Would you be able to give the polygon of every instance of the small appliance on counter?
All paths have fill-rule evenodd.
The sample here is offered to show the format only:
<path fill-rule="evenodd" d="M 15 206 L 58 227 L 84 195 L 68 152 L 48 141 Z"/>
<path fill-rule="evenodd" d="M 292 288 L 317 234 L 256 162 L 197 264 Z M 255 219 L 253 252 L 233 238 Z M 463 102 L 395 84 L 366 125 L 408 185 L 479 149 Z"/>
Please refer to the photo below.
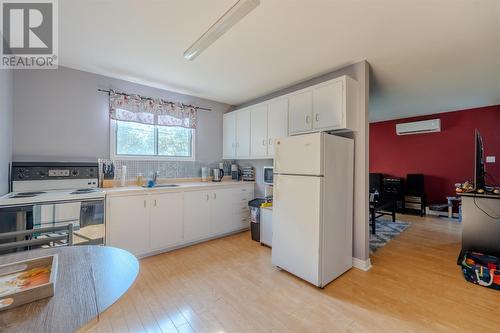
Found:
<path fill-rule="evenodd" d="M 202 167 L 201 170 L 201 174 L 202 182 L 208 182 L 209 180 L 209 168 L 207 167 Z"/>
<path fill-rule="evenodd" d="M 242 181 L 255 181 L 255 171 L 253 167 L 251 166 L 243 166 L 241 169 L 241 175 Z"/>
<path fill-rule="evenodd" d="M 213 169 L 213 177 L 212 181 L 215 182 L 221 182 L 224 176 L 224 174 L 223 163 L 219 163 L 219 169 Z"/>
<path fill-rule="evenodd" d="M 236 164 L 232 164 L 231 167 L 231 176 L 232 180 L 239 181 L 241 176 L 241 171 L 240 173 L 239 166 Z"/>
<path fill-rule="evenodd" d="M 273 167 L 271 166 L 266 166 L 264 167 L 263 168 L 263 184 L 266 185 L 273 185 Z"/>

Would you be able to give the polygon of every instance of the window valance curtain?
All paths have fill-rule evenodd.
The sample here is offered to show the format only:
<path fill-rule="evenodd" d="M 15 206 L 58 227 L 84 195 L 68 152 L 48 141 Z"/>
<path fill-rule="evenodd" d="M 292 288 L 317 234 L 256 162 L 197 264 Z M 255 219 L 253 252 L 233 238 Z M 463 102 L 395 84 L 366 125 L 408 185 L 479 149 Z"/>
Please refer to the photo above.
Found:
<path fill-rule="evenodd" d="M 196 128 L 197 124 L 197 111 L 195 107 L 178 104 L 160 99 L 147 98 L 137 95 L 129 95 L 112 91 L 110 93 L 110 118 L 116 120 L 126 121 L 146 124 L 190 128 Z"/>

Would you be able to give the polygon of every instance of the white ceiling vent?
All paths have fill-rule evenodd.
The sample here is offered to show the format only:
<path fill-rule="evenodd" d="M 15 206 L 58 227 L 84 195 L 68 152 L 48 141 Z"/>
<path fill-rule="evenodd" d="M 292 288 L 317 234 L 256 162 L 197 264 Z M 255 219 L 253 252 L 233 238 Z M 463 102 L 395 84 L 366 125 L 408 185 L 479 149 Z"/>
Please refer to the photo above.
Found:
<path fill-rule="evenodd" d="M 413 122 L 396 124 L 396 131 L 397 135 L 403 135 L 420 134 L 425 133 L 440 132 L 441 128 L 440 119 L 434 119 L 430 120 L 421 121 Z"/>

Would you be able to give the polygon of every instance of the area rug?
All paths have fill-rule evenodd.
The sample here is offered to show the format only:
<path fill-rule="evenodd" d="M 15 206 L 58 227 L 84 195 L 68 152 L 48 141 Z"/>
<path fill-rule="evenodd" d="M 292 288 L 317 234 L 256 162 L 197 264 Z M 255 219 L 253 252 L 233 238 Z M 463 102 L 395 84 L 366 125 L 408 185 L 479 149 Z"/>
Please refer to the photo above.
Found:
<path fill-rule="evenodd" d="M 400 234 L 409 227 L 410 223 L 398 221 L 394 222 L 385 220 L 376 220 L 376 234 L 372 234 L 370 231 L 370 253 L 372 254 L 380 248 L 384 246 L 392 239 Z"/>

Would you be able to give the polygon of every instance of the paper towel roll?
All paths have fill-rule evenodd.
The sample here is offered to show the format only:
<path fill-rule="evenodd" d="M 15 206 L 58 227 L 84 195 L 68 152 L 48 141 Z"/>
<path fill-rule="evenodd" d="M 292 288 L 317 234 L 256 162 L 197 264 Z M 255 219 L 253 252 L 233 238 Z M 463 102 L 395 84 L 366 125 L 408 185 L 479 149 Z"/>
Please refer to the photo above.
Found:
<path fill-rule="evenodd" d="M 121 186 L 123 187 L 127 186 L 127 181 L 126 183 L 127 175 L 127 166 L 125 165 L 122 166 L 121 175 Z"/>

